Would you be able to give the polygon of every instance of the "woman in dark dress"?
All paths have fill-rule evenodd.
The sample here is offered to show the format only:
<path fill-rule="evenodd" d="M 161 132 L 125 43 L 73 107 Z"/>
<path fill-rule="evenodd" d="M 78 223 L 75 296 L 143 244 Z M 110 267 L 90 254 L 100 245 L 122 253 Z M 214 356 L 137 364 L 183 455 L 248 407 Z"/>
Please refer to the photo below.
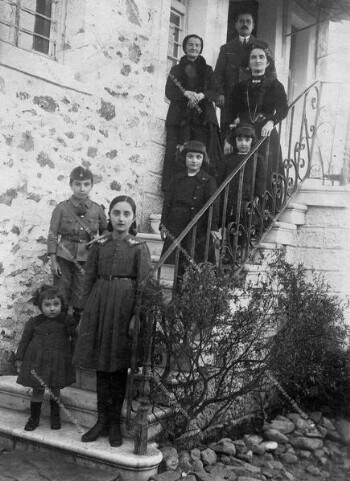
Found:
<path fill-rule="evenodd" d="M 206 147 L 211 163 L 209 174 L 216 176 L 218 167 L 222 161 L 223 155 L 217 118 L 213 104 L 217 99 L 219 95 L 218 87 L 214 78 L 212 67 L 206 64 L 205 60 L 200 54 L 203 49 L 203 41 L 198 35 L 188 35 L 183 42 L 183 48 L 186 54 L 181 58 L 180 63 L 171 69 L 167 80 L 165 91 L 166 97 L 171 101 L 166 119 L 167 136 L 166 141 L 166 150 L 163 169 L 162 187 L 165 192 L 175 174 L 179 173 L 183 168 L 176 160 L 177 147 L 190 140 L 197 140 L 203 143 Z"/>
<path fill-rule="evenodd" d="M 287 96 L 283 85 L 275 78 L 267 78 L 265 74 L 267 67 L 274 62 L 269 50 L 265 46 L 258 44 L 254 44 L 249 47 L 248 61 L 248 65 L 251 71 L 251 78 L 236 85 L 233 92 L 232 104 L 234 107 L 231 112 L 231 123 L 236 126 L 241 122 L 247 122 L 254 125 L 258 138 L 262 137 L 270 137 L 262 145 L 258 152 L 265 158 L 266 166 L 266 176 L 263 180 L 267 190 L 271 192 L 272 186 L 276 183 L 278 175 L 283 177 L 283 161 L 277 130 L 273 127 L 287 116 L 288 110 Z"/>

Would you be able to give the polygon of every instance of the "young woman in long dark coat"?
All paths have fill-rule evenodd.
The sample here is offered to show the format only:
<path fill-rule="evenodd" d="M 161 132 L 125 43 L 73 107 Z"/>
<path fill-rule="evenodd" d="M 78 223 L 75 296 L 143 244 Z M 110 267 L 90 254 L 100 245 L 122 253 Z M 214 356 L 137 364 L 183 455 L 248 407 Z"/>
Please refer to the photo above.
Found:
<path fill-rule="evenodd" d="M 136 294 L 141 281 L 146 280 L 151 268 L 151 260 L 149 250 L 146 243 L 131 235 L 135 218 L 136 208 L 134 200 L 127 196 L 119 196 L 112 200 L 109 210 L 111 234 L 104 240 L 93 246 L 85 266 L 85 278 L 83 290 L 85 305 L 74 355 L 73 362 L 78 367 L 96 370 L 98 420 L 96 424 L 82 437 L 82 442 L 91 442 L 102 436 L 109 434 L 110 446 L 120 446 L 122 442 L 120 426 L 121 413 L 126 390 L 127 370 L 131 365 L 132 339 L 135 328 L 134 312 L 136 301 Z"/>
<path fill-rule="evenodd" d="M 223 152 L 221 144 L 218 121 L 213 103 L 217 100 L 219 93 L 218 86 L 214 78 L 212 67 L 206 64 L 205 60 L 200 54 L 203 49 L 203 39 L 196 35 L 188 35 L 183 42 L 183 48 L 186 54 L 181 58 L 180 63 L 171 68 L 166 84 L 165 93 L 170 102 L 165 124 L 167 132 L 166 143 L 166 150 L 163 169 L 162 187 L 165 192 L 174 176 L 184 168 L 176 161 L 176 151 L 178 146 L 190 140 L 196 140 L 202 142 L 206 147 L 211 163 L 209 170 L 210 175 L 216 176 L 218 168 L 223 159 Z"/>
<path fill-rule="evenodd" d="M 258 138 L 262 137 L 270 137 L 262 145 L 258 152 L 265 158 L 266 164 L 266 175 L 265 182 L 266 190 L 271 191 L 273 187 L 273 174 L 277 175 L 284 176 L 283 160 L 277 131 L 274 127 L 287 116 L 288 110 L 287 96 L 283 85 L 275 78 L 267 78 L 265 75 L 266 69 L 273 61 L 271 53 L 265 46 L 258 44 L 253 44 L 249 47 L 248 62 L 252 75 L 250 79 L 243 81 L 236 85 L 233 92 L 232 105 L 234 106 L 231 112 L 231 123 L 238 126 L 240 122 L 247 122 L 254 125 Z"/>
<path fill-rule="evenodd" d="M 172 245 L 173 239 L 177 237 L 210 198 L 216 190 L 217 186 L 215 179 L 202 169 L 202 165 L 209 162 L 204 144 L 197 141 L 190 141 L 185 143 L 181 155 L 182 162 L 186 167 L 179 174 L 175 175 L 166 192 L 163 207 L 160 227 L 165 237 L 162 254 Z M 205 261 L 205 251 L 208 222 L 208 212 L 201 217 L 197 224 L 194 259 L 196 263 Z M 209 245 L 209 253 L 207 261 L 215 263 L 214 246 L 212 238 L 219 239 L 218 224 L 218 217 L 219 205 L 217 200 L 214 205 L 211 227 L 211 235 Z M 192 231 L 181 241 L 181 247 L 189 254 L 191 253 L 192 241 Z M 187 262 L 185 254 L 181 252 L 179 259 L 179 277 L 183 274 Z M 165 264 L 175 264 L 175 250 L 166 260 Z"/>

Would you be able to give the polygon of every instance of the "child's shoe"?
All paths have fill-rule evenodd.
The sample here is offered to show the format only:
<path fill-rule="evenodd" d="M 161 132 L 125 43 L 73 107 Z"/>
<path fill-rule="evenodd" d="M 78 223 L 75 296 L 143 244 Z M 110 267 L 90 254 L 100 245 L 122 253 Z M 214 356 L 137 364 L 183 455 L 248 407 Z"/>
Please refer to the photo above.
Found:
<path fill-rule="evenodd" d="M 60 411 L 60 407 L 56 401 L 51 399 L 50 402 L 51 411 L 50 426 L 52 430 L 57 430 L 61 429 Z"/>
<path fill-rule="evenodd" d="M 31 402 L 30 405 L 30 411 L 31 415 L 26 424 L 24 428 L 24 430 L 28 431 L 32 431 L 36 429 L 39 425 L 39 424 L 42 402 Z"/>

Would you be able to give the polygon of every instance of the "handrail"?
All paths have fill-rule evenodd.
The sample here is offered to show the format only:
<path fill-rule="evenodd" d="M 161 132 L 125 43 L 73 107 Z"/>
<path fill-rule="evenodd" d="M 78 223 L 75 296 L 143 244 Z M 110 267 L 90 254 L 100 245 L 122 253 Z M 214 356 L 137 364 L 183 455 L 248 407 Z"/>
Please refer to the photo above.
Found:
<path fill-rule="evenodd" d="M 254 147 L 243 159 L 240 163 L 217 189 L 204 205 L 193 218 L 182 232 L 176 239 L 155 265 L 153 269 L 155 271 L 161 267 L 169 256 L 181 242 L 189 232 L 192 228 L 207 210 L 218 197 L 225 188 L 246 163 L 254 154 L 258 150 L 260 146 L 265 140 L 265 138 L 262 138 L 256 143 Z"/>

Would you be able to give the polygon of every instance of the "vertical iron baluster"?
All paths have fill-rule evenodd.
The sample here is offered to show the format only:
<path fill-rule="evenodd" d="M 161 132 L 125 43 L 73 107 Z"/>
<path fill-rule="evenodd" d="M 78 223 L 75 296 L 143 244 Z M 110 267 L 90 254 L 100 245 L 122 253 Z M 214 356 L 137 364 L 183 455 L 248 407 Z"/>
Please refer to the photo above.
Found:
<path fill-rule="evenodd" d="M 252 221 L 254 208 L 255 188 L 255 181 L 257 165 L 257 152 L 255 152 L 253 156 L 253 163 L 251 188 L 250 197 L 250 209 L 248 223 L 248 254 L 250 249 L 249 248 L 251 241 L 251 237 Z"/>
<path fill-rule="evenodd" d="M 243 183 L 245 168 L 245 164 L 240 171 L 239 182 L 239 183 L 237 195 L 236 218 L 235 216 L 236 224 L 236 234 L 234 238 L 233 253 L 233 265 L 235 265 L 237 261 L 238 241 L 239 234 L 240 230 L 241 214 L 242 196 L 243 190 Z"/>
<path fill-rule="evenodd" d="M 191 245 L 190 254 L 193 260 L 194 259 L 195 259 L 196 238 L 197 230 L 198 223 L 197 223 L 193 226 L 191 236 Z"/>
<path fill-rule="evenodd" d="M 175 295 L 177 290 L 178 279 L 179 261 L 180 251 L 179 247 L 176 247 L 175 258 L 174 269 L 173 288 L 173 295 Z"/>
<path fill-rule="evenodd" d="M 222 236 L 220 244 L 219 255 L 219 264 L 218 269 L 220 276 L 222 272 L 222 260 L 225 241 L 225 239 L 227 231 L 227 220 L 226 222 L 227 212 L 228 196 L 230 187 L 230 183 L 228 183 L 225 188 L 224 192 L 224 196 L 222 212 L 221 221 L 221 230 Z"/>
<path fill-rule="evenodd" d="M 212 221 L 213 213 L 213 204 L 212 204 L 209 209 L 208 219 L 208 223 L 206 235 L 205 245 L 204 262 L 208 262 L 209 247 L 211 232 Z"/>

